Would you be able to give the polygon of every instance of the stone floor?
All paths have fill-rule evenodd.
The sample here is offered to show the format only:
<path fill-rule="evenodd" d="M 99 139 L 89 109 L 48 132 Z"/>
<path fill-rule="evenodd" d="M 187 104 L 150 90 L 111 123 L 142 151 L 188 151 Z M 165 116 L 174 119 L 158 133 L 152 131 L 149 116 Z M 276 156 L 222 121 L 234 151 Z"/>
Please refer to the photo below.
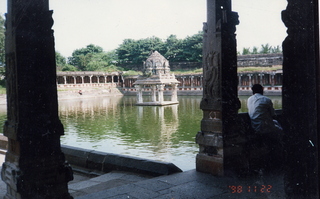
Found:
<path fill-rule="evenodd" d="M 179 173 L 157 177 L 152 177 L 135 173 L 115 171 L 100 175 L 87 175 L 75 173 L 73 181 L 69 183 L 69 193 L 76 199 L 104 199 L 108 198 L 113 199 L 129 198 L 134 199 L 186 199 L 209 199 L 213 198 L 222 199 L 232 198 L 243 199 L 251 198 L 268 199 L 280 199 L 285 198 L 283 190 L 283 183 L 282 176 L 277 174 L 262 174 L 244 178 L 232 177 L 216 177 L 211 175 L 198 172 L 194 170 Z M 6 192 L 4 181 L 0 181 L 0 198 L 3 198 Z M 0 154 L 0 161 L 4 162 L 4 155 Z"/>

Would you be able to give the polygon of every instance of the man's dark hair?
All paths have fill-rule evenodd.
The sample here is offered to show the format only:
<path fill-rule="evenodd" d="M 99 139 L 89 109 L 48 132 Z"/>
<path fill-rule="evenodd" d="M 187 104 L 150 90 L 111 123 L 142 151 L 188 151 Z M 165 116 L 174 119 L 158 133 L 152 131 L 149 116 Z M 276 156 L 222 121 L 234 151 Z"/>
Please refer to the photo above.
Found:
<path fill-rule="evenodd" d="M 255 84 L 252 86 L 252 90 L 253 94 L 258 93 L 263 94 L 263 87 L 259 84 Z"/>

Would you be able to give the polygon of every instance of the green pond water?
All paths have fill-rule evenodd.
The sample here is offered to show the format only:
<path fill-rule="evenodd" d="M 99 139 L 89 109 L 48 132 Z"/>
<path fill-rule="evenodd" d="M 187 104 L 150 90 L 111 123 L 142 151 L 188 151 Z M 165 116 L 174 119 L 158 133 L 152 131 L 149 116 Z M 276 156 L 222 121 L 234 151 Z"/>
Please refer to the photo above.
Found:
<path fill-rule="evenodd" d="M 198 146 L 195 142 L 195 136 L 200 129 L 200 122 L 202 118 L 202 110 L 198 107 L 200 106 L 201 96 L 178 96 L 179 104 L 175 105 L 161 107 L 159 106 L 135 106 L 136 100 L 135 96 L 122 96 L 117 97 L 85 98 L 59 101 L 59 115 L 65 130 L 65 135 L 61 137 L 61 143 L 66 145 L 106 152 L 126 155 L 169 162 L 173 163 L 183 170 L 195 169 L 195 157 L 198 151 Z M 281 108 L 281 96 L 273 96 L 272 99 L 276 109 Z M 246 112 L 246 101 L 249 96 L 239 96 L 240 100 L 243 105 L 239 112 Z M 4 122 L 6 118 L 6 112 L 4 107 L 0 108 L 0 122 Z M 146 96 L 144 101 L 148 100 Z"/>

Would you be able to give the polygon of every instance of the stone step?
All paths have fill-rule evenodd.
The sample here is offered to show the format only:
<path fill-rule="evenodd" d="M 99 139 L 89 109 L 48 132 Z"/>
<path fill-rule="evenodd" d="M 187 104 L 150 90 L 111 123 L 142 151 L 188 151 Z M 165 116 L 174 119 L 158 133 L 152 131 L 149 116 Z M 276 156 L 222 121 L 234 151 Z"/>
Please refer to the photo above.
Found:
<path fill-rule="evenodd" d="M 74 181 L 69 182 L 68 189 L 69 187 L 69 192 L 73 197 L 77 197 L 97 192 L 103 190 L 109 189 L 115 187 L 121 186 L 134 183 L 152 178 L 153 177 L 141 174 L 119 171 L 113 171 L 99 176 L 93 177 L 88 177 L 88 175 L 85 175 L 78 173 L 75 172 L 74 177 Z"/>

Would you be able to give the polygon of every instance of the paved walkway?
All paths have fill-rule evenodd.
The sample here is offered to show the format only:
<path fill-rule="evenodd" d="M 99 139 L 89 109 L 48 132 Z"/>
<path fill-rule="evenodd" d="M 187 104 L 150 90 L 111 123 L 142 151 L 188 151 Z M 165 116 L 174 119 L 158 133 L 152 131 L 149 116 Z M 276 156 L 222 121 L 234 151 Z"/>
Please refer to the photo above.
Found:
<path fill-rule="evenodd" d="M 272 174 L 252 176 L 247 178 L 229 177 L 216 177 L 211 175 L 198 172 L 194 170 L 183 172 L 165 176 L 153 177 L 127 172 L 114 171 L 109 173 L 98 176 L 92 176 L 75 173 L 73 181 L 69 183 L 69 193 L 76 199 L 129 199 L 199 199 L 225 199 L 230 198 L 245 199 L 249 198 L 270 199 L 281 199 L 285 198 L 283 190 L 283 180 L 281 175 Z M 4 182 L 0 180 L 0 199 L 6 194 L 6 186 Z M 0 154 L 1 166 L 4 159 L 4 155 Z"/>

